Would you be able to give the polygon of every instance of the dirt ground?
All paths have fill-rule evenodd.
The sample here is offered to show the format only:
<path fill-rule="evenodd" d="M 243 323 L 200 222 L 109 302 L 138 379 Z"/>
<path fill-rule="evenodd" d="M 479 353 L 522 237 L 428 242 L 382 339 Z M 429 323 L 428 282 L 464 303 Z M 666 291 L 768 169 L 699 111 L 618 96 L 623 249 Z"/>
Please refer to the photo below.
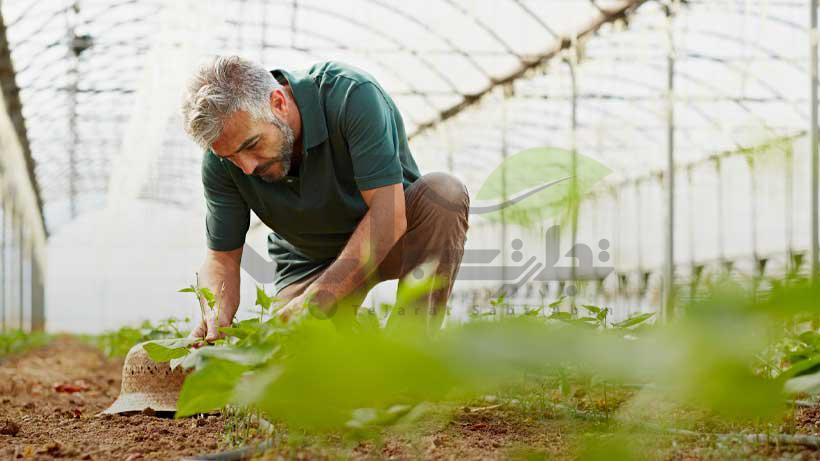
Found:
<path fill-rule="evenodd" d="M 98 417 L 94 415 L 112 403 L 119 393 L 121 374 L 121 360 L 107 360 L 96 348 L 71 338 L 58 338 L 47 346 L 0 362 L 0 460 L 24 459 L 29 460 L 173 460 L 185 456 L 216 451 L 221 448 L 223 421 L 221 417 L 176 420 L 143 415 Z"/>
<path fill-rule="evenodd" d="M 95 417 L 97 413 L 107 407 L 119 394 L 121 361 L 106 359 L 97 349 L 74 338 L 58 338 L 47 346 L 0 362 L 0 460 L 176 460 L 186 456 L 229 449 L 223 440 L 224 417 L 173 420 L 146 415 Z M 617 459 L 605 444 L 601 452 L 589 454 L 588 448 L 617 436 L 610 424 L 524 409 L 520 406 L 482 401 L 427 413 L 418 426 L 405 432 L 391 432 L 379 442 L 352 442 L 337 435 L 296 437 L 284 430 L 275 435 L 274 447 L 259 459 L 390 459 L 394 460 Z M 743 443 L 719 443 L 707 438 L 685 438 L 630 432 L 621 444 L 641 447 L 639 459 L 668 460 L 779 459 L 820 460 L 820 451 L 798 446 L 772 446 Z M 796 433 L 820 435 L 820 407 L 798 409 L 788 423 Z"/>

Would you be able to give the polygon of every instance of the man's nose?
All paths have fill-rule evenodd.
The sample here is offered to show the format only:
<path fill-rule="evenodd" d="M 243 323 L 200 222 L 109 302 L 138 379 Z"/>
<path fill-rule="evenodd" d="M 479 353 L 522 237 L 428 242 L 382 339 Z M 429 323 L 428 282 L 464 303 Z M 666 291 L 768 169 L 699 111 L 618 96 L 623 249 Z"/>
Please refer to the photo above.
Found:
<path fill-rule="evenodd" d="M 256 167 L 256 162 L 252 159 L 246 158 L 239 161 L 239 165 L 244 174 L 248 175 L 252 174 Z"/>

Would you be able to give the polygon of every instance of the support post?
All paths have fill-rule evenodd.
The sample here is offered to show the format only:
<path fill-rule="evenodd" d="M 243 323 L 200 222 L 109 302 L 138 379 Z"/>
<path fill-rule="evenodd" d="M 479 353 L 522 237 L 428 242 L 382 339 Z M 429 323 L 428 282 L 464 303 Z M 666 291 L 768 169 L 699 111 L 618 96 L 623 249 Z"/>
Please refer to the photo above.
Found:
<path fill-rule="evenodd" d="M 578 173 L 577 144 L 577 117 L 578 103 L 577 66 L 577 57 L 578 49 L 577 36 L 573 41 L 573 45 L 569 50 L 570 55 L 566 61 L 568 65 L 570 75 L 572 96 L 571 103 L 571 177 L 569 208 L 570 208 L 571 238 L 571 249 L 572 253 L 571 264 L 571 276 L 572 290 L 568 293 L 569 296 L 572 313 L 576 313 L 576 296 L 579 290 L 577 278 L 577 260 L 575 252 L 575 246 L 577 242 L 578 222 L 580 207 L 580 198 L 579 187 L 577 177 Z"/>
<path fill-rule="evenodd" d="M 674 9 L 677 1 L 673 0 L 667 8 L 668 30 L 667 117 L 667 153 L 665 179 L 666 217 L 665 226 L 665 249 L 663 279 L 663 302 L 661 316 L 663 322 L 669 321 L 673 315 L 674 305 L 674 217 L 675 210 L 674 191 L 675 186 L 674 175 L 675 123 L 675 98 L 674 94 L 675 74 Z"/>
<path fill-rule="evenodd" d="M 820 273 L 820 262 L 819 258 L 820 248 L 820 242 L 818 242 L 818 126 L 818 8 L 818 0 L 811 0 L 811 10 L 810 14 L 811 24 L 809 32 L 810 40 L 810 70 L 811 76 L 810 80 L 811 120 L 810 132 L 811 158 L 811 268 L 812 280 L 816 282 Z"/>

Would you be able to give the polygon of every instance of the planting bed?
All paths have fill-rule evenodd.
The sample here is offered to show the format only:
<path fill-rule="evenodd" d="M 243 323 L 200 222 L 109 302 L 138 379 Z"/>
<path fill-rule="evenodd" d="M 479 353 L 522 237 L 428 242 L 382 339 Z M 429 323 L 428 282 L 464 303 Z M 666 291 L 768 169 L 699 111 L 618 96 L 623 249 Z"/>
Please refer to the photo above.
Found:
<path fill-rule="evenodd" d="M 624 406 L 634 391 L 612 389 L 605 401 L 597 390 L 576 392 L 564 403 L 558 391 L 536 392 L 516 391 L 517 398 L 494 396 L 461 404 L 433 405 L 414 426 L 387 430 L 380 441 L 355 442 L 339 434 L 319 435 L 291 433 L 274 421 L 273 448 L 260 459 L 486 459 L 625 459 L 612 452 L 612 441 L 640 450 L 641 459 L 717 460 L 726 459 L 820 459 L 820 451 L 800 445 L 769 445 L 681 434 L 660 433 L 639 427 L 626 427 L 601 415 L 617 413 L 627 416 Z M 43 460 L 63 459 L 94 460 L 173 460 L 190 455 L 231 449 L 224 441 L 226 416 L 175 420 L 146 415 L 96 417 L 119 393 L 121 361 L 108 359 L 95 348 L 74 338 L 64 337 L 22 355 L 0 361 L 0 460 L 26 459 Z M 799 408 L 775 431 L 817 435 L 820 431 L 820 408 Z M 691 428 L 701 432 L 740 432 L 743 427 L 709 427 L 699 423 Z M 673 410 L 660 408 L 657 412 L 669 415 Z"/>
<path fill-rule="evenodd" d="M 107 359 L 97 349 L 74 338 L 58 338 L 49 345 L 0 362 L 0 460 L 25 459 L 43 460 L 62 459 L 95 460 L 173 460 L 182 456 L 219 450 L 224 423 L 222 417 L 175 420 L 142 415 L 95 417 L 97 413 L 107 407 L 118 395 L 120 385 L 121 361 Z"/>

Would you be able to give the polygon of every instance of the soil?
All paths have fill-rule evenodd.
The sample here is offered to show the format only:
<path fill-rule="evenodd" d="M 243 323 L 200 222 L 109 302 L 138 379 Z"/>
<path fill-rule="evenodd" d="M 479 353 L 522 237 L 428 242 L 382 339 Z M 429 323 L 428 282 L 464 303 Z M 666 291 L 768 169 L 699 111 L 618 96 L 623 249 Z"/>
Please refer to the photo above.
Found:
<path fill-rule="evenodd" d="M 47 346 L 0 363 L 0 460 L 175 460 L 188 456 L 231 449 L 223 440 L 226 417 L 215 416 L 176 420 L 141 414 L 130 416 L 94 416 L 116 399 L 120 385 L 121 361 L 107 359 L 97 349 L 74 338 L 57 338 Z M 641 459 L 672 460 L 773 459 L 820 459 L 820 451 L 797 446 L 778 446 L 743 443 L 719 443 L 708 437 L 674 437 L 657 433 L 623 432 L 618 436 L 617 428 L 605 422 L 568 417 L 562 414 L 494 401 L 477 401 L 465 406 L 447 407 L 427 413 L 415 428 L 387 432 L 380 442 L 352 442 L 337 434 L 322 436 L 276 437 L 275 447 L 259 459 L 357 459 L 429 460 L 576 459 L 600 442 L 618 441 L 617 437 L 626 437 L 622 443 L 641 450 Z M 780 430 L 820 436 L 820 407 L 798 408 Z M 578 402 L 578 407 L 596 408 L 595 398 L 588 396 Z M 581 457 L 592 459 L 616 459 L 613 453 L 604 452 Z M 707 432 L 727 432 L 726 428 L 693 428 Z M 672 410 L 657 408 L 661 413 L 669 415 Z"/>
<path fill-rule="evenodd" d="M 141 414 L 130 416 L 95 416 L 112 403 L 119 393 L 122 361 L 107 359 L 97 349 L 74 338 L 61 337 L 44 347 L 7 360 L 0 363 L 0 459 L 51 460 L 172 460 L 187 456 L 220 450 L 224 422 L 223 417 L 215 416 L 176 420 Z"/>

